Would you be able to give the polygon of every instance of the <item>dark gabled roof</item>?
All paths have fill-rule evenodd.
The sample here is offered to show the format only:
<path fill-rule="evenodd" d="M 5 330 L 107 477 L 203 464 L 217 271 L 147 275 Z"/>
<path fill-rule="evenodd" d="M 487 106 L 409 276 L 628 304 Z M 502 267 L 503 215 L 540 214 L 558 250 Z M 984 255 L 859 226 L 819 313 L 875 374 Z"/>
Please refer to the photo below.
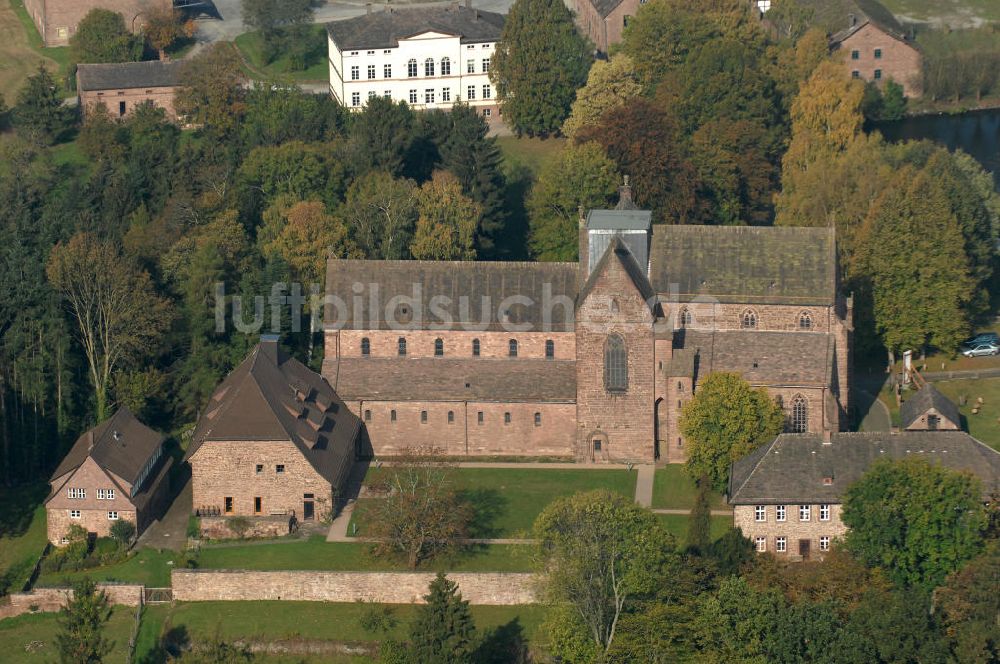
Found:
<path fill-rule="evenodd" d="M 326 294 L 345 306 L 336 306 L 329 301 L 325 307 L 325 320 L 328 327 L 351 329 L 504 329 L 499 305 L 510 296 L 525 296 L 533 302 L 532 306 L 516 303 L 509 306 L 506 324 L 530 324 L 533 330 L 570 331 L 574 329 L 573 303 L 577 293 L 577 263 L 484 262 L 474 261 L 408 261 L 348 260 L 330 259 L 327 265 Z M 397 296 L 417 299 L 420 313 L 411 310 L 407 316 L 397 315 L 395 325 L 386 321 L 386 306 Z M 440 313 L 446 313 L 451 321 L 445 321 Z M 556 304 L 546 308 L 546 302 Z"/>
<path fill-rule="evenodd" d="M 930 409 L 934 409 L 944 417 L 957 425 L 961 425 L 961 417 L 958 407 L 931 384 L 927 383 L 919 390 L 907 398 L 900 407 L 901 428 L 906 428 L 911 425 Z"/>
<path fill-rule="evenodd" d="M 181 85 L 181 72 L 185 64 L 183 61 L 148 61 L 142 62 L 99 64 L 78 64 L 78 77 L 80 90 L 87 91 L 100 90 L 169 87 L 175 87 Z"/>
<path fill-rule="evenodd" d="M 586 282 L 580 290 L 578 298 L 579 303 L 584 302 L 612 260 L 617 262 L 627 274 L 649 307 L 652 313 L 656 313 L 655 308 L 658 302 L 655 292 L 646 276 L 644 269 L 640 267 L 632 253 L 619 235 L 614 235 L 611 240 L 609 246 L 591 272 Z"/>
<path fill-rule="evenodd" d="M 624 0 L 583 0 L 592 5 L 599 15 L 603 18 L 607 18 Z"/>
<path fill-rule="evenodd" d="M 676 225 L 655 225 L 653 229 L 650 257 L 650 280 L 657 293 L 676 293 L 682 302 L 700 298 L 710 298 L 724 303 L 814 304 L 829 305 L 835 301 L 837 283 L 835 239 L 833 228 L 760 227 Z"/>
<path fill-rule="evenodd" d="M 610 210 L 596 209 L 589 211 L 586 220 L 586 226 L 588 230 L 624 230 L 647 231 L 651 226 L 652 212 L 645 210 L 640 210 L 634 207 L 624 207 L 629 202 L 622 202 L 623 207 Z"/>
<path fill-rule="evenodd" d="M 522 359 L 490 359 L 406 358 L 400 359 L 352 358 L 339 360 L 336 383 L 337 392 L 347 399 L 386 401 L 454 401 L 574 403 L 576 399 L 576 362 L 565 360 Z"/>
<path fill-rule="evenodd" d="M 852 34 L 869 22 L 885 32 L 899 39 L 905 39 L 906 29 L 887 8 L 875 0 L 799 0 L 799 5 L 812 13 L 811 23 L 830 34 L 832 43 L 838 43 Z M 853 14 L 854 24 L 850 23 Z"/>
<path fill-rule="evenodd" d="M 459 36 L 462 43 L 494 41 L 498 40 L 506 18 L 501 14 L 460 6 L 390 9 L 327 24 L 327 31 L 334 43 L 341 51 L 398 47 L 399 40 L 427 32 L 433 32 Z"/>
<path fill-rule="evenodd" d="M 1000 490 L 1000 454 L 963 432 L 949 431 L 895 433 L 833 433 L 830 444 L 823 445 L 823 434 L 783 434 L 732 465 L 728 495 L 730 504 L 781 504 L 840 503 L 848 487 L 860 478 L 876 460 L 884 458 L 897 459 L 919 457 L 953 470 L 966 472 L 980 478 L 984 497 Z M 826 477 L 834 478 L 831 485 L 823 485 Z"/>
<path fill-rule="evenodd" d="M 737 372 L 752 385 L 828 386 L 834 370 L 834 340 L 832 335 L 815 332 L 786 332 L 750 330 L 704 331 L 688 329 L 682 332 L 682 348 L 697 353 L 697 372 L 700 377 L 718 371 Z"/>
<path fill-rule="evenodd" d="M 353 459 L 355 440 L 360 424 L 356 416 L 349 411 L 330 385 L 320 376 L 283 352 L 275 340 L 262 340 L 246 359 L 225 379 L 215 392 L 199 422 L 185 458 L 190 459 L 202 445 L 217 441 L 236 441 L 251 444 L 255 441 L 291 441 L 321 476 L 333 482 Z"/>
<path fill-rule="evenodd" d="M 143 424 L 126 408 L 122 407 L 108 419 L 80 436 L 65 458 L 61 462 L 52 476 L 52 481 L 79 467 L 90 456 L 101 467 L 133 485 L 147 462 L 164 440 L 164 436 Z"/>

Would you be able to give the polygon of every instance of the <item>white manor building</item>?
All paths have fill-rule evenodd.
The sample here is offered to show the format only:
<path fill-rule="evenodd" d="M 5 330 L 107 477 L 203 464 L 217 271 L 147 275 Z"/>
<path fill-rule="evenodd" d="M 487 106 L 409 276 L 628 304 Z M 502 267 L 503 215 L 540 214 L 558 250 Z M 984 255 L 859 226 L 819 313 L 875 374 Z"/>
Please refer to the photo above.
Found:
<path fill-rule="evenodd" d="M 495 46 L 504 24 L 504 15 L 471 8 L 467 0 L 465 5 L 409 9 L 388 9 L 346 20 L 333 22 L 327 25 L 331 94 L 348 109 L 361 109 L 370 98 L 382 96 L 407 103 L 415 109 L 448 109 L 457 101 L 465 102 L 478 109 L 490 124 L 499 123 L 499 109 L 488 73 Z"/>

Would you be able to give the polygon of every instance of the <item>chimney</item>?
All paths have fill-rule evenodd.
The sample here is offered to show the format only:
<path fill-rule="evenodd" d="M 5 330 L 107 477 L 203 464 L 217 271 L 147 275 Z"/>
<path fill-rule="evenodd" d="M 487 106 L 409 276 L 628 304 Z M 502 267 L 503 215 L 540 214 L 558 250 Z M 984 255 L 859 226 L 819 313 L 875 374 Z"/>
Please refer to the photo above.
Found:
<path fill-rule="evenodd" d="M 259 355 L 277 366 L 278 360 L 278 349 L 279 335 L 273 334 L 264 334 L 260 336 L 259 351 Z"/>
<path fill-rule="evenodd" d="M 619 188 L 619 200 L 617 209 L 629 209 L 634 207 L 632 196 L 632 189 L 629 183 L 629 176 L 625 175 L 623 179 L 623 183 Z"/>
<path fill-rule="evenodd" d="M 369 15 L 372 13 L 372 3 L 368 1 L 365 5 L 366 10 L 366 14 Z"/>
<path fill-rule="evenodd" d="M 857 18 L 855 14 L 853 13 L 849 13 L 848 15 L 849 27 L 855 27 L 857 23 Z"/>
<path fill-rule="evenodd" d="M 87 431 L 88 452 L 93 450 L 94 444 L 94 437 L 93 430 Z"/>

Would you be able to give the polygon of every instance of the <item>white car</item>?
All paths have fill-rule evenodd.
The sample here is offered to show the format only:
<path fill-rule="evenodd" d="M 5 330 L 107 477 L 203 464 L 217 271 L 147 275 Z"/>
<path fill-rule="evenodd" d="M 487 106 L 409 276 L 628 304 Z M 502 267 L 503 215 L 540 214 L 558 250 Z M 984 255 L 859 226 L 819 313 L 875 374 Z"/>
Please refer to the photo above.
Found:
<path fill-rule="evenodd" d="M 981 343 L 973 346 L 966 346 L 961 349 L 962 354 L 967 357 L 990 356 L 1000 354 L 1000 345 L 993 343 Z"/>

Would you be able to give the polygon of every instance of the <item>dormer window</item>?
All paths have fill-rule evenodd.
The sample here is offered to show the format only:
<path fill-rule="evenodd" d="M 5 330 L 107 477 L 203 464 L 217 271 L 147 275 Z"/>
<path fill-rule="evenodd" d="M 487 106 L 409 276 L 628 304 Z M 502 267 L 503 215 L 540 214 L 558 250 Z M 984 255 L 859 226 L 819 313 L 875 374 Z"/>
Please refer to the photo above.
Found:
<path fill-rule="evenodd" d="M 824 486 L 832 486 L 833 482 L 833 477 L 831 476 L 824 476 L 822 482 Z"/>

